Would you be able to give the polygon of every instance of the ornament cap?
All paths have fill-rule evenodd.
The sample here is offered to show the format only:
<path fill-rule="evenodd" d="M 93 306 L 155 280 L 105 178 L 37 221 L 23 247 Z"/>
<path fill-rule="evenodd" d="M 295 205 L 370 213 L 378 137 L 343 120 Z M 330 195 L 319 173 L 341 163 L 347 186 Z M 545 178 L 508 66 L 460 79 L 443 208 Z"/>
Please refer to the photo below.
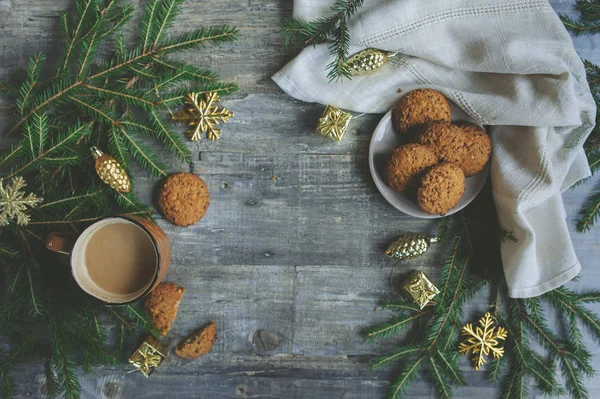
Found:
<path fill-rule="evenodd" d="M 94 146 L 93 145 L 90 149 L 91 153 L 95 160 L 96 159 L 100 158 L 103 154 L 103 152 L 96 147 Z"/>

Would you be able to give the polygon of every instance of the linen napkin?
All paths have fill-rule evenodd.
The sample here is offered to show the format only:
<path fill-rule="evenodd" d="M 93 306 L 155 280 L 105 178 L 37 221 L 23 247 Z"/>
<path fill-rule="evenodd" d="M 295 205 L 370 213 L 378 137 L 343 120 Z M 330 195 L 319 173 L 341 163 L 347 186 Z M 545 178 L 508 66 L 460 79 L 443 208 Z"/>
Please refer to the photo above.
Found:
<path fill-rule="evenodd" d="M 272 78 L 288 94 L 303 101 L 329 104 L 355 112 L 385 112 L 399 100 L 398 87 L 405 93 L 418 88 L 431 88 L 441 92 L 481 124 L 490 126 L 493 149 L 491 175 L 494 197 L 501 227 L 512 232 L 519 241 L 501 243 L 503 266 L 511 297 L 533 297 L 558 287 L 576 276 L 581 268 L 571 243 L 561 193 L 577 181 L 591 174 L 582 146 L 595 123 L 595 104 L 587 83 L 584 68 L 562 23 L 546 0 L 367 0 L 364 7 L 350 21 L 351 54 L 370 47 L 400 54 L 375 73 L 329 84 L 325 67 L 332 59 L 325 44 L 307 48 Z M 311 20 L 326 13 L 333 0 L 295 0 L 294 16 Z"/>

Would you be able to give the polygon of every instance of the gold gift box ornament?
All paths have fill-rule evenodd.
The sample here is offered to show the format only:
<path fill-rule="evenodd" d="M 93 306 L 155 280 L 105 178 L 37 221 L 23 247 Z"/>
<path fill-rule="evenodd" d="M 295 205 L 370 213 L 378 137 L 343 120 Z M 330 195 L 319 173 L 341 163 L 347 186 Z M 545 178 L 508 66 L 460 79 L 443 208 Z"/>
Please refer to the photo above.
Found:
<path fill-rule="evenodd" d="M 403 292 L 411 298 L 413 302 L 417 304 L 422 310 L 440 291 L 425 274 L 424 272 L 418 270 L 411 274 L 411 275 L 402 287 Z"/>
<path fill-rule="evenodd" d="M 168 347 L 153 336 L 148 336 L 136 351 L 130 356 L 129 361 L 134 367 L 147 377 L 158 367 L 166 357 Z"/>
<path fill-rule="evenodd" d="M 323 114 L 317 126 L 317 130 L 323 135 L 339 142 L 346 132 L 352 118 L 351 114 L 331 105 L 327 105 Z"/>

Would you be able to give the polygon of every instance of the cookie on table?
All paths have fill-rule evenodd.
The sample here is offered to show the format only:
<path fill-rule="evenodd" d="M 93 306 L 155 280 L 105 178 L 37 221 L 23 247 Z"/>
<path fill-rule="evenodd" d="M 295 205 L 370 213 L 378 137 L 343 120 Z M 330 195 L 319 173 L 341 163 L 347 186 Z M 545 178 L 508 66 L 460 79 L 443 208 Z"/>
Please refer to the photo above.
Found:
<path fill-rule="evenodd" d="M 443 215 L 456 206 L 463 194 L 465 189 L 465 176 L 463 171 L 458 165 L 449 163 L 441 163 L 430 168 L 424 175 L 422 179 L 418 190 L 417 199 L 419 207 L 428 214 L 436 214 Z"/>
<path fill-rule="evenodd" d="M 184 288 L 172 283 L 162 283 L 151 292 L 146 300 L 145 305 L 152 322 L 156 329 L 160 331 L 163 336 L 170 330 L 171 324 L 175 319 L 177 314 L 179 305 L 182 297 L 186 290 Z"/>
<path fill-rule="evenodd" d="M 451 113 L 450 106 L 443 94 L 434 90 L 426 89 L 420 89 L 409 92 L 405 95 L 393 109 L 392 116 L 396 129 L 402 134 L 408 134 L 409 130 L 415 127 L 420 127 L 428 123 L 436 121 L 441 121 L 450 122 L 451 118 Z"/>
<path fill-rule="evenodd" d="M 433 150 L 425 146 L 418 144 L 412 143 L 400 146 L 392 151 L 387 167 L 386 174 L 386 180 L 388 185 L 394 190 L 398 192 L 405 192 L 417 186 L 418 177 L 428 168 L 436 164 L 438 160 Z"/>
<path fill-rule="evenodd" d="M 158 204 L 161 212 L 166 219 L 172 223 L 181 226 L 189 226 L 200 221 L 207 211 L 210 201 L 210 197 L 206 183 L 199 177 L 191 173 L 176 173 L 167 177 L 158 195 Z"/>
<path fill-rule="evenodd" d="M 467 177 L 472 176 L 482 171 L 487 164 L 491 156 L 492 146 L 490 138 L 484 129 L 472 123 L 460 124 L 460 128 L 465 135 L 466 151 L 465 157 L 461 160 L 460 165 Z"/>
<path fill-rule="evenodd" d="M 208 353 L 213 347 L 216 337 L 217 330 L 216 329 L 216 323 L 212 322 L 206 326 L 206 327 L 195 332 L 187 338 L 179 345 L 177 347 L 175 351 L 178 356 L 185 359 L 196 359 Z"/>

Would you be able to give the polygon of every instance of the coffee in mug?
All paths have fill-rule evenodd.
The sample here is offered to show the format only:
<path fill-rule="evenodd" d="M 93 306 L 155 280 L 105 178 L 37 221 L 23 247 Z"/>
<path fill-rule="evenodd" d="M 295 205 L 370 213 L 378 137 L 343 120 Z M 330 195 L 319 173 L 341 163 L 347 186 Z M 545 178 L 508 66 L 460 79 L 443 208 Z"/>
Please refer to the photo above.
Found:
<path fill-rule="evenodd" d="M 160 255 L 170 257 L 170 247 L 163 232 L 159 227 L 144 219 L 115 217 L 100 220 L 83 231 L 70 250 L 72 274 L 78 285 L 88 294 L 109 304 L 124 304 L 132 301 L 149 292 L 163 277 L 169 264 L 169 259 L 162 259 Z M 68 253 L 68 249 L 64 250 L 66 240 L 56 233 L 50 233 L 46 246 L 53 251 Z"/>

